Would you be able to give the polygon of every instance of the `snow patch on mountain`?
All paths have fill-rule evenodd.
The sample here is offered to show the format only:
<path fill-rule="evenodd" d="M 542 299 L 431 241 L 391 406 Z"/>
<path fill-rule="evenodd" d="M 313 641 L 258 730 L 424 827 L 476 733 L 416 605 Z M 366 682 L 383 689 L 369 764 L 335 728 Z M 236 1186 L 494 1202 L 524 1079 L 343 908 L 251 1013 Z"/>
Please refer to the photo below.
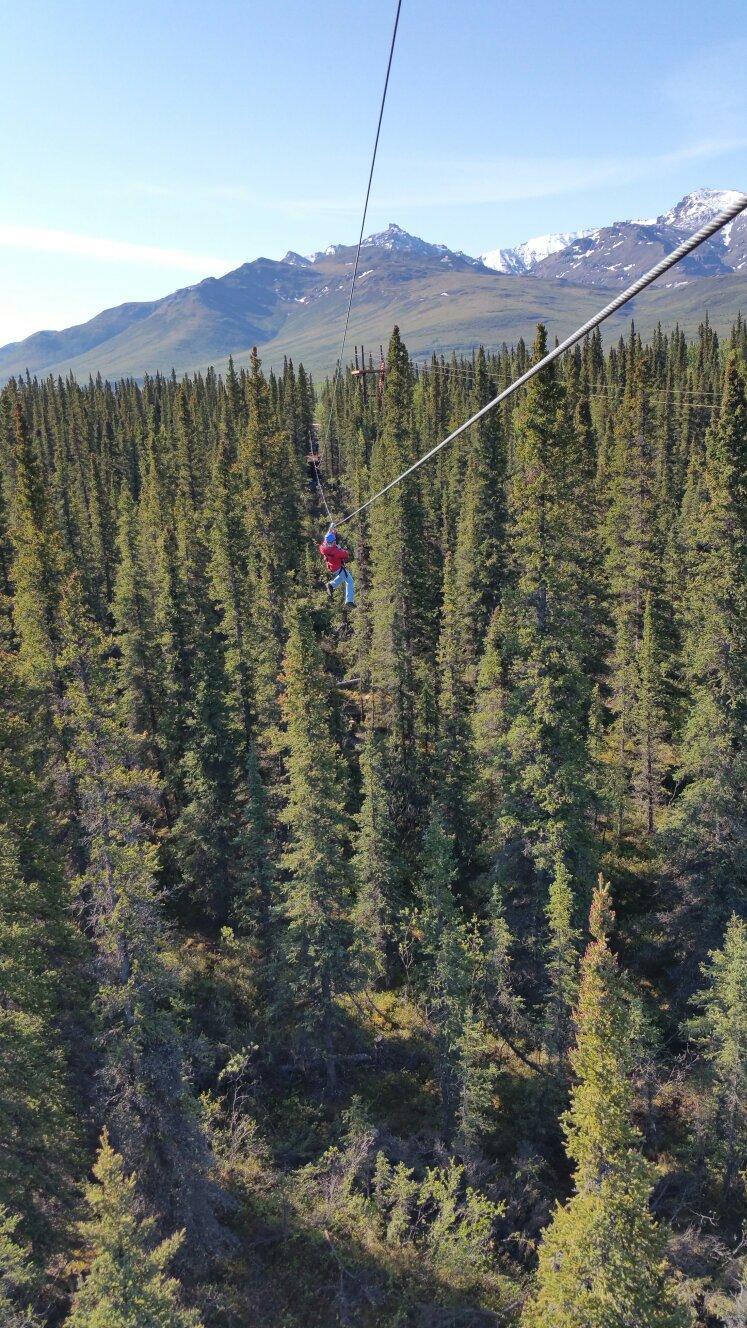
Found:
<path fill-rule="evenodd" d="M 461 251 L 454 251 L 442 243 L 431 243 L 411 234 L 395 223 L 390 223 L 384 231 L 371 234 L 363 240 L 363 248 L 371 247 L 426 257 L 439 257 L 441 262 L 448 265 L 457 260 L 465 262 L 471 266 L 480 266 L 480 261 Z"/>
<path fill-rule="evenodd" d="M 419 250 L 436 251 L 446 251 L 446 246 L 439 244 L 432 244 L 412 235 L 395 223 L 390 223 L 384 231 L 371 234 L 363 239 L 363 247 L 377 247 L 389 250 L 400 249 L 406 251 Z"/>
<path fill-rule="evenodd" d="M 483 265 L 498 272 L 509 274 L 525 274 L 531 272 L 536 264 L 567 247 L 577 239 L 589 236 L 593 232 L 586 230 L 579 231 L 555 233 L 532 238 L 514 248 L 506 249 L 499 248 L 480 254 L 480 260 Z"/>
<path fill-rule="evenodd" d="M 484 266 L 502 274 L 512 275 L 521 273 L 526 270 L 517 257 L 514 250 L 498 248 L 484 253 L 480 256 L 480 261 Z"/>
<path fill-rule="evenodd" d="M 702 188 L 689 193 L 674 207 L 657 218 L 658 224 L 668 226 L 675 230 L 690 234 L 707 223 L 720 212 L 740 198 L 739 190 L 718 190 Z"/>
<path fill-rule="evenodd" d="M 384 231 L 372 233 L 362 240 L 362 251 L 372 248 L 410 256 L 425 258 L 437 258 L 446 265 L 465 263 L 473 267 L 481 267 L 480 261 L 461 251 L 454 251 L 442 243 L 432 243 L 410 233 L 392 221 Z M 325 250 L 316 252 L 308 256 L 309 262 L 313 264 L 325 257 L 334 256 L 354 246 L 332 245 Z"/>
<path fill-rule="evenodd" d="M 305 256 L 310 264 L 314 264 L 322 258 L 334 256 L 348 246 L 340 244 L 333 244 L 328 246 L 323 250 L 319 250 Z"/>

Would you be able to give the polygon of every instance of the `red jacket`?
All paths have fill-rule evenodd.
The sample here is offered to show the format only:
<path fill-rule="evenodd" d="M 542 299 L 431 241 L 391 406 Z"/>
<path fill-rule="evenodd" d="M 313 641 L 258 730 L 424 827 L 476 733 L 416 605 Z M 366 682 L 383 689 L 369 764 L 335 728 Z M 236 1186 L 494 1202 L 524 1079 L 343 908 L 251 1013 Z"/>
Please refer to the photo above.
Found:
<path fill-rule="evenodd" d="M 326 562 L 329 572 L 333 575 L 337 574 L 346 561 L 350 558 L 349 550 L 340 547 L 337 543 L 331 544 L 323 542 L 319 547 L 319 552 Z"/>

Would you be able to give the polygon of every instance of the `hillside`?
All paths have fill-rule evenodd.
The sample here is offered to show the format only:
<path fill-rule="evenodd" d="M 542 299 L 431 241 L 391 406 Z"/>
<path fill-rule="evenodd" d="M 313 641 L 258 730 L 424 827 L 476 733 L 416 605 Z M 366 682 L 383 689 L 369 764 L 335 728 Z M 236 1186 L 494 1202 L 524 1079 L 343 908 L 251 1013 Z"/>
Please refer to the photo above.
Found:
<path fill-rule="evenodd" d="M 544 236 L 511 250 L 494 250 L 479 259 L 412 236 L 394 224 L 364 241 L 349 341 L 361 341 L 375 350 L 398 323 L 415 357 L 530 339 L 537 321 L 544 320 L 552 337 L 562 337 L 596 310 L 609 293 L 636 277 L 722 206 L 728 191 L 697 191 L 654 221 L 626 222 L 575 236 Z M 335 360 L 355 254 L 354 246 L 335 245 L 308 257 L 289 251 L 281 262 L 258 257 L 220 278 L 210 278 L 152 302 L 127 304 L 102 313 L 85 324 L 59 332 L 41 332 L 0 349 L 0 381 L 19 374 L 121 377 L 226 366 L 229 356 L 244 364 L 256 343 L 266 364 L 280 369 L 286 355 L 320 374 L 330 370 Z M 633 316 L 645 336 L 660 322 L 694 335 L 706 312 L 715 329 L 724 333 L 747 304 L 747 221 L 743 216 L 689 259 L 662 285 L 649 291 L 606 329 L 606 337 L 616 336 Z"/>
<path fill-rule="evenodd" d="M 496 277 L 490 285 L 479 272 L 467 272 L 446 282 L 438 275 L 411 285 L 402 284 L 396 296 L 374 287 L 364 296 L 356 294 L 357 307 L 351 318 L 349 344 L 362 341 L 374 351 L 386 338 L 397 321 L 416 360 L 434 353 L 468 352 L 481 344 L 495 348 L 504 343 L 516 344 L 521 337 L 530 342 L 536 322 L 544 321 L 551 338 L 561 338 L 593 314 L 615 292 L 559 280 Z M 643 336 L 648 338 L 659 323 L 670 328 L 676 325 L 693 338 L 706 313 L 713 328 L 723 336 L 728 333 L 739 312 L 747 309 L 747 272 L 668 287 L 653 287 L 605 325 L 603 335 L 608 344 L 626 331 L 632 318 Z M 335 309 L 339 321 L 329 323 L 330 305 L 304 314 L 294 311 L 275 338 L 259 345 L 265 363 L 280 366 L 286 353 L 315 371 L 326 371 L 334 362 L 339 342 L 338 332 L 345 302 L 344 293 L 337 291 Z M 236 363 L 248 364 L 249 352 L 235 354 Z"/>

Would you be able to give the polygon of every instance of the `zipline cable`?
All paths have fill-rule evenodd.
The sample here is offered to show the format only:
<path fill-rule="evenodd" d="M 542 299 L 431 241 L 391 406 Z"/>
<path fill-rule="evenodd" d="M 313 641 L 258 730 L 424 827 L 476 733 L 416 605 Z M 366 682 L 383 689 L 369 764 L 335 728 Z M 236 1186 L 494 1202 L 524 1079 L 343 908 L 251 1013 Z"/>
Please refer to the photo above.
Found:
<path fill-rule="evenodd" d="M 399 23 L 402 0 L 397 0 L 396 9 L 380 106 L 362 214 L 361 223 L 341 343 L 330 390 L 330 405 L 324 440 L 328 445 L 334 407 L 336 385 L 343 361 L 355 288 L 359 267 L 361 251 L 383 118 Z M 331 515 L 324 492 L 317 463 L 315 462 L 316 477 L 327 515 L 331 520 Z"/>
<path fill-rule="evenodd" d="M 747 208 L 747 194 L 739 194 L 738 199 L 702 227 L 579 328 L 451 433 L 385 486 L 337 523 L 339 527 L 360 514 L 386 493 L 405 479 L 492 410 L 552 363 L 579 341 L 699 246 L 715 234 Z"/>
<path fill-rule="evenodd" d="M 328 505 L 323 485 L 321 479 L 318 460 L 316 453 L 312 452 L 311 457 L 317 486 L 319 490 L 321 497 L 328 519 L 332 522 L 332 515 Z"/>

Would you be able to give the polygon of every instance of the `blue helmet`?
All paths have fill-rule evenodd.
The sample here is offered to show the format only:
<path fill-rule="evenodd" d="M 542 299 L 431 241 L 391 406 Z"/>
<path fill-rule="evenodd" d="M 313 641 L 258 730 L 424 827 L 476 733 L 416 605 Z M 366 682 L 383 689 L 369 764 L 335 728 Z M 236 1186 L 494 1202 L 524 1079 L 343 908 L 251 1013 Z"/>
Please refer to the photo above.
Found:
<path fill-rule="evenodd" d="M 333 532 L 328 532 L 325 537 L 325 544 L 332 544 L 336 543 L 336 534 Z"/>

